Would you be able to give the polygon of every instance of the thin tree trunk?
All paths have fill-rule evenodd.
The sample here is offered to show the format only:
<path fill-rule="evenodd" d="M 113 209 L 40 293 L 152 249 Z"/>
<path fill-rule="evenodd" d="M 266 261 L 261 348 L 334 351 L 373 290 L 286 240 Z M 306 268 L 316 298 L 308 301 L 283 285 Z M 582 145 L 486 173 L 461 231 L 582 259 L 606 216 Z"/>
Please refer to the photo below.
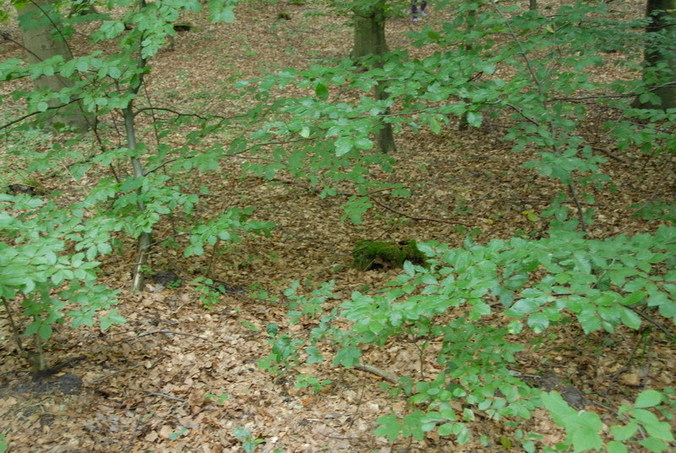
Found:
<path fill-rule="evenodd" d="M 384 55 L 388 52 L 385 33 L 385 17 L 384 12 L 385 0 L 372 4 L 368 9 L 355 9 L 354 41 L 352 55 L 355 60 L 359 60 L 361 64 L 370 65 L 374 67 L 382 67 Z M 380 128 L 377 134 L 377 143 L 380 150 L 385 153 L 396 150 L 396 145 L 391 124 L 385 121 L 381 117 Z M 377 100 L 387 100 L 388 96 L 386 82 L 380 80 L 373 92 Z M 389 114 L 389 108 L 384 114 Z M 368 57 L 374 59 L 369 62 Z"/>
<path fill-rule="evenodd" d="M 72 52 L 60 31 L 60 17 L 52 0 L 32 0 L 17 7 L 22 27 L 22 34 L 28 62 L 35 63 L 46 60 L 60 54 L 66 61 L 73 58 Z M 75 102 L 64 105 L 58 100 L 52 100 L 49 105 L 55 110 L 49 122 L 53 125 L 64 125 L 69 126 L 79 131 L 84 131 L 93 126 L 93 116 L 84 112 L 80 102 Z M 58 74 L 51 76 L 41 76 L 33 82 L 37 90 L 47 89 L 56 93 L 64 88 L 72 86 L 72 82 Z"/>
<path fill-rule="evenodd" d="M 148 232 L 142 232 L 138 239 L 137 252 L 137 256 L 133 271 L 133 289 L 136 291 L 142 291 L 144 286 L 144 269 L 147 263 L 152 241 L 152 235 Z M 134 151 L 137 147 L 134 115 L 131 102 L 123 111 L 124 122 L 127 141 L 127 148 Z M 133 173 L 135 178 L 144 178 L 145 176 L 142 163 L 139 157 L 132 157 L 131 162 Z M 139 211 L 145 210 L 146 206 L 140 200 L 137 204 Z M 138 195 L 142 195 L 142 188 L 138 188 Z"/>
<path fill-rule="evenodd" d="M 638 108 L 651 109 L 665 109 L 676 108 L 676 24 L 676 0 L 647 0 L 646 9 L 646 16 L 649 20 L 645 32 L 653 34 L 661 33 L 661 37 L 654 43 L 648 42 L 645 47 L 644 56 L 645 72 L 649 72 L 659 64 L 664 63 L 666 68 L 662 78 L 662 82 L 651 89 L 659 98 L 662 102 L 658 104 L 651 102 L 642 102 L 638 99 L 634 101 L 633 106 Z"/>
<path fill-rule="evenodd" d="M 467 35 L 469 36 L 473 29 L 476 22 L 476 10 L 473 9 L 468 12 L 466 26 Z M 464 131 L 469 129 L 468 114 L 467 110 L 460 119 L 458 127 L 459 131 Z M 472 43 L 468 41 L 463 44 L 464 49 L 468 51 L 472 50 Z M 466 98 L 461 98 L 467 103 L 472 101 Z"/>

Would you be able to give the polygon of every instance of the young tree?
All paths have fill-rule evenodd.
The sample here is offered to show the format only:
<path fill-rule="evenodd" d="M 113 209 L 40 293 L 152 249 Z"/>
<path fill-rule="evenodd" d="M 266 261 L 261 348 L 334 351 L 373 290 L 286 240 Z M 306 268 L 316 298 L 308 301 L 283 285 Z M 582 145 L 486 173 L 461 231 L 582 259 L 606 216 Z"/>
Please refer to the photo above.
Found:
<path fill-rule="evenodd" d="M 14 99 L 27 98 L 28 115 L 3 120 L 2 129 L 20 134 L 50 117 L 49 101 L 59 100 L 61 106 L 76 98 L 87 113 L 93 113 L 111 123 L 122 117 L 122 136 L 113 135 L 118 128 L 108 128 L 105 135 L 94 130 L 100 149 L 93 153 L 83 146 L 83 133 L 74 133 L 64 142 L 54 140 L 51 151 L 36 153 L 21 149 L 22 158 L 36 157 L 29 164 L 32 171 L 41 172 L 63 167 L 76 181 L 94 173 L 94 182 L 80 200 L 71 200 L 62 208 L 25 195 L 0 195 L 0 298 L 7 313 L 21 313 L 29 320 L 25 331 L 19 322 L 14 323 L 17 341 L 22 333 L 33 336 L 37 358 L 28 357 L 38 371 L 48 366 L 42 353 L 43 345 L 52 335 L 52 326 L 70 318 L 74 326 L 93 324 L 98 311 L 108 309 L 114 302 L 114 293 L 96 284 L 97 257 L 112 252 L 113 236 L 123 231 L 137 241 L 136 259 L 132 267 L 134 289 L 141 290 L 155 227 L 163 217 L 181 210 L 188 216 L 199 199 L 193 187 L 182 187 L 167 174 L 179 160 L 179 171 L 210 171 L 218 168 L 217 161 L 226 152 L 219 145 L 209 150 L 199 146 L 171 147 L 161 142 L 163 135 L 190 122 L 193 134 L 187 141 L 197 142 L 209 131 L 219 130 L 228 120 L 156 106 L 142 95 L 146 76 L 152 69 L 150 62 L 174 31 L 172 24 L 182 11 L 201 9 L 199 0 L 146 2 L 142 0 L 120 0 L 109 4 L 110 8 L 119 7 L 123 17 L 101 21 L 96 31 L 89 36 L 92 46 L 100 48 L 89 54 L 70 58 L 58 55 L 26 65 L 18 58 L 0 62 L 0 80 L 9 82 L 55 75 L 78 82 L 25 92 L 19 84 L 12 94 Z M 204 247 L 220 241 L 233 241 L 246 231 L 267 231 L 271 225 L 263 222 L 248 222 L 251 209 L 234 207 L 202 222 L 191 222 L 185 229 L 187 255 L 204 253 Z M 154 125 L 156 144 L 150 141 L 148 132 L 140 129 L 139 115 L 172 114 L 176 120 Z M 212 0 L 209 4 L 212 20 L 233 20 L 234 2 Z M 122 320 L 114 311 L 99 319 L 102 329 Z M 63 36 L 59 22 L 69 18 L 49 19 L 50 31 Z M 40 13 L 53 5 L 32 3 Z M 116 52 L 103 52 L 99 49 L 116 47 Z M 126 29 L 125 24 L 133 24 L 131 31 Z M 67 46 L 58 50 L 65 54 Z M 16 345 L 23 352 L 23 344 Z"/>

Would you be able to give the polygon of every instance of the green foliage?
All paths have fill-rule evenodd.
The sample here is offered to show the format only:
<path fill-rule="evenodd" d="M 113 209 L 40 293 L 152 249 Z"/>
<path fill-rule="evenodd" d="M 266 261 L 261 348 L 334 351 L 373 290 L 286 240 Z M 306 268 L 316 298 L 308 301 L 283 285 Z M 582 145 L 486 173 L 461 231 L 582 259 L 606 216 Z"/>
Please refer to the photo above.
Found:
<path fill-rule="evenodd" d="M 366 170 L 370 164 L 390 169 L 389 157 L 373 151 L 372 136 L 383 120 L 400 129 L 428 127 L 436 135 L 455 118 L 477 128 L 487 121 L 510 121 L 506 139 L 513 143 L 515 151 L 532 150 L 539 156 L 525 166 L 560 182 L 563 194 L 543 213 L 555 227 L 584 230 L 593 220 L 593 211 L 583 207 L 593 202 L 593 190 L 605 186 L 610 179 L 599 170 L 605 159 L 582 133 L 590 112 L 584 102 L 589 99 L 618 112 L 617 119 L 604 125 L 616 137 L 618 149 L 639 145 L 645 152 L 656 154 L 676 149 L 672 132 L 676 119 L 674 112 L 632 109 L 626 99 L 638 95 L 653 96 L 650 87 L 668 82 L 668 78 L 630 81 L 599 81 L 590 74 L 603 65 L 618 65 L 629 70 L 640 70 L 644 44 L 655 37 L 634 32 L 644 21 L 608 19 L 607 5 L 601 2 L 579 2 L 546 14 L 488 1 L 452 2 L 455 13 L 451 21 L 410 34 L 418 46 L 435 46 L 425 59 L 411 59 L 405 51 L 394 50 L 385 56 L 383 65 L 368 69 L 355 67 L 350 59 L 315 65 L 306 70 L 287 69 L 245 85 L 263 102 L 273 99 L 267 108 L 275 114 L 251 138 L 288 143 L 275 151 L 272 165 L 251 164 L 252 170 L 271 179 L 282 168 L 320 188 L 323 195 L 336 194 L 332 180 L 348 181 L 357 188 L 346 204 L 346 218 L 358 223 L 372 205 L 368 200 L 368 192 L 391 187 L 381 182 L 369 181 Z M 308 95 L 287 99 L 276 90 L 293 85 Z M 369 8 L 372 2 L 336 3 L 337 9 Z M 375 99 L 370 94 L 379 83 L 386 83 L 387 99 Z M 507 79 L 496 75 L 501 67 L 516 75 Z M 607 59 L 607 52 L 622 51 L 625 58 Z M 357 95 L 343 100 L 338 93 L 348 91 Z M 567 201 L 573 198 L 575 211 Z M 388 1 L 386 8 L 398 6 Z"/>
<path fill-rule="evenodd" d="M 332 383 L 332 380 L 325 379 L 321 380 L 314 376 L 304 374 L 300 374 L 295 377 L 296 382 L 295 387 L 301 389 L 310 387 L 316 393 L 321 392 L 323 388 Z"/>
<path fill-rule="evenodd" d="M 73 327 L 85 325 L 90 326 L 96 322 L 104 330 L 125 320 L 112 307 L 115 303 L 115 292 L 96 284 L 96 269 L 100 263 L 94 260 L 98 255 L 112 251 L 100 239 L 108 239 L 110 230 L 102 229 L 101 219 L 87 219 L 83 210 L 76 208 L 59 208 L 54 204 L 24 195 L 13 196 L 0 194 L 0 297 L 5 303 L 5 310 L 14 311 L 14 303 L 21 305 L 21 313 L 29 319 L 23 334 L 37 336 L 40 343 L 49 339 L 53 332 L 53 325 L 69 319 Z M 96 317 L 99 311 L 105 312 L 103 316 Z"/>
<path fill-rule="evenodd" d="M 257 222 L 248 220 L 249 216 L 253 213 L 253 208 L 231 208 L 225 213 L 207 222 L 192 229 L 191 234 L 189 239 L 190 245 L 184 249 L 185 256 L 200 255 L 204 254 L 204 245 L 214 246 L 218 241 L 238 242 L 240 238 L 239 234 L 243 232 L 251 232 L 269 235 L 269 231 L 273 228 L 273 224 L 269 222 Z"/>
<path fill-rule="evenodd" d="M 221 296 L 225 293 L 226 289 L 221 285 L 216 285 L 213 280 L 203 277 L 199 277 L 194 280 L 197 285 L 195 287 L 199 298 L 204 308 L 208 310 L 213 308 L 221 302 Z"/>
<path fill-rule="evenodd" d="M 423 349 L 431 337 L 441 343 L 436 358 L 441 371 L 425 379 L 406 375 L 397 390 L 409 399 L 409 412 L 381 416 L 376 433 L 392 440 L 402 436 L 423 439 L 431 430 L 465 444 L 470 438 L 469 424 L 478 414 L 496 420 L 529 419 L 535 408 L 545 406 L 568 436 L 559 449 L 625 451 L 638 444 L 651 451 L 665 451 L 673 438 L 667 423 L 673 393 L 647 390 L 617 412 L 622 422 L 609 428 L 614 440 L 604 445 L 601 420 L 594 413 L 573 411 L 557 393 L 543 393 L 522 381 L 515 370 L 522 330 L 531 329 L 537 337 L 560 323 L 575 323 L 586 333 L 642 326 L 641 312 L 654 312 L 675 321 L 674 228 L 665 226 L 652 233 L 591 240 L 583 232 L 593 220 L 592 191 L 602 189 L 610 180 L 599 167 L 605 162 L 583 132 L 590 111 L 584 101 L 590 99 L 615 113 L 605 125 L 619 150 L 637 147 L 650 156 L 675 150 L 674 111 L 631 109 L 627 93 L 645 103 L 656 100 L 649 87 L 665 82 L 665 70 L 657 66 L 639 81 L 598 81 L 590 75 L 594 68 L 613 63 L 638 71 L 645 38 L 632 29 L 643 23 L 608 21 L 604 2 L 579 2 L 545 14 L 481 1 L 456 2 L 451 21 L 410 34 L 416 45 L 433 48 L 424 59 L 413 59 L 404 51 L 389 52 L 378 67 L 356 67 L 350 58 L 300 69 L 289 69 L 237 85 L 258 102 L 245 114 L 236 119 L 163 110 L 141 96 L 144 79 L 153 69 L 148 63 L 175 32 L 172 24 L 183 12 L 201 9 L 199 0 L 152 1 L 137 9 L 131 0 L 116 0 L 106 6 L 118 8 L 119 15 L 102 14 L 89 41 L 102 49 L 71 59 L 59 55 L 31 65 L 15 58 L 0 63 L 0 80 L 15 81 L 57 74 L 73 82 L 58 91 L 15 89 L 9 98 L 25 100 L 28 116 L 16 125 L 20 133 L 42 123 L 54 107 L 79 99 L 84 110 L 107 122 L 123 116 L 126 128 L 121 138 L 102 138 L 98 152 L 83 152 L 81 136 L 38 153 L 33 143 L 17 143 L 12 152 L 26 157 L 29 172 L 66 168 L 77 182 L 96 175 L 82 201 L 65 208 L 26 196 L 0 196 L 0 295 L 7 311 L 19 305 L 28 322 L 25 333 L 49 340 L 54 325 L 70 318 L 74 326 L 99 324 L 104 329 L 124 320 L 112 308 L 115 293 L 96 284 L 97 257 L 112 252 L 115 234 L 146 239 L 167 216 L 178 217 L 176 229 L 186 256 L 199 255 L 250 232 L 265 234 L 273 225 L 251 220 L 253 209 L 233 207 L 197 223 L 193 217 L 206 187 L 196 194 L 191 182 L 206 174 L 218 174 L 220 160 L 244 153 L 266 157 L 247 160 L 244 170 L 271 181 L 283 174 L 324 196 L 346 195 L 345 218 L 357 224 L 373 205 L 369 197 L 376 191 L 406 196 L 403 186 L 373 179 L 372 174 L 393 169 L 394 157 L 374 149 L 373 136 L 384 121 L 399 129 L 424 130 L 437 134 L 457 120 L 476 128 L 496 119 L 509 122 L 506 136 L 515 151 L 532 150 L 538 157 L 525 166 L 560 183 L 561 192 L 539 216 L 552 220 L 548 237 L 540 240 L 513 238 L 480 245 L 469 240 L 457 249 L 440 243 L 417 244 L 427 263 L 406 262 L 402 273 L 381 291 L 369 295 L 357 291 L 328 313 L 325 302 L 335 297 L 330 282 L 304 296 L 298 283 L 285 292 L 293 324 L 310 319 L 316 324 L 309 338 L 296 338 L 269 324 L 271 353 L 258 364 L 278 375 L 304 362 L 320 363 L 326 350 L 334 351 L 331 362 L 348 368 L 359 364 L 365 349 L 376 349 L 399 339 L 415 339 Z M 174 115 L 171 120 L 154 122 L 155 142 L 137 140 L 137 116 L 162 112 Z M 211 20 L 233 21 L 234 0 L 209 0 Z M 243 426 L 232 433 L 250 453 L 262 442 Z M 64 38 L 73 34 L 75 25 L 94 18 L 86 16 L 59 20 Z M 538 434 L 516 432 L 525 451 L 537 451 Z M 668 219 L 670 210 L 664 207 L 639 211 L 644 218 Z M 301 374 L 297 383 L 319 390 L 327 381 Z M 182 146 L 168 145 L 163 138 L 189 130 Z M 207 285 L 200 285 L 210 307 L 219 295 Z M 371 93 L 378 84 L 386 84 L 387 95 L 375 100 Z M 45 21 L 45 17 L 22 17 L 25 28 Z M 603 51 L 626 51 L 626 58 L 606 59 Z M 289 97 L 279 92 L 290 87 L 304 95 Z M 215 135 L 225 143 L 204 144 L 203 138 Z M 13 118 L 3 118 L 3 124 L 14 125 Z M 503 68 L 515 76 L 503 79 Z M 111 176 L 98 177 L 108 167 Z"/>
<path fill-rule="evenodd" d="M 188 433 L 190 429 L 186 427 L 180 427 L 179 429 L 173 432 L 168 435 L 168 440 L 176 440 L 180 438 Z"/>
<path fill-rule="evenodd" d="M 607 443 L 606 448 L 609 453 L 627 453 L 632 448 L 638 448 L 642 447 L 652 452 L 660 452 L 669 450 L 669 445 L 674 439 L 671 426 L 668 422 L 660 421 L 653 411 L 647 409 L 661 410 L 663 416 L 672 418 L 675 402 L 670 400 L 666 392 L 661 392 L 654 390 L 647 390 L 638 395 L 633 405 L 621 405 L 617 414 L 625 420 L 623 424 L 610 426 L 610 432 L 615 440 Z M 551 392 L 542 394 L 543 405 L 548 409 L 556 423 L 566 429 L 567 436 L 566 441 L 557 447 L 566 451 L 581 452 L 600 449 L 604 443 L 600 433 L 604 430 L 603 423 L 597 414 L 573 409 L 565 402 L 557 392 Z M 640 431 L 647 434 L 640 436 Z"/>
<path fill-rule="evenodd" d="M 196 145 L 221 120 L 193 115 L 177 116 L 177 120 L 154 124 L 155 144 L 140 142 L 136 116 L 156 112 L 153 101 L 140 98 L 144 79 L 151 69 L 148 63 L 175 32 L 173 25 L 183 11 L 197 11 L 202 8 L 200 0 L 183 0 L 140 3 L 129 0 L 120 0 L 97 6 L 104 11 L 100 14 L 66 17 L 61 14 L 61 6 L 73 6 L 54 2 L 29 14 L 20 15 L 22 29 L 51 26 L 60 39 L 68 39 L 79 24 L 91 21 L 93 32 L 84 38 L 99 49 L 74 58 L 59 55 L 31 64 L 14 58 L 0 62 L 0 79 L 8 82 L 57 75 L 69 81 L 60 90 L 42 89 L 25 90 L 21 84 L 11 94 L 12 99 L 25 99 L 27 114 L 20 119 L 3 117 L 4 128 L 13 126 L 7 135 L 13 140 L 8 152 L 24 160 L 27 173 L 53 172 L 55 168 L 64 169 L 77 182 L 88 189 L 80 201 L 69 200 L 70 209 L 58 209 L 55 204 L 26 198 L 2 198 L 0 278 L 0 294 L 8 309 L 19 303 L 30 321 L 24 333 L 45 340 L 51 336 L 54 324 L 70 318 L 74 327 L 93 324 L 99 311 L 109 312 L 97 319 L 103 329 L 124 320 L 114 310 L 108 311 L 114 300 L 114 292 L 95 284 L 96 257 L 113 251 L 114 236 L 120 232 L 145 241 L 139 252 L 145 255 L 154 244 L 150 236 L 159 222 L 171 215 L 191 216 L 203 193 L 195 194 L 190 182 L 176 177 L 181 171 L 212 172 L 218 169 L 218 160 L 225 152 L 221 145 L 208 150 Z M 201 223 L 193 222 L 178 228 L 179 236 L 188 236 L 185 255 L 203 254 L 205 245 L 214 247 L 217 241 L 237 241 L 244 232 L 266 233 L 270 223 L 250 221 L 251 208 L 232 208 Z M 82 135 L 71 134 L 67 140 L 50 140 L 34 132 L 54 110 L 69 105 L 73 99 L 78 99 L 84 111 L 98 117 L 103 131 L 117 116 L 125 119 L 120 138 L 107 133 L 95 135 L 100 150 L 90 152 Z M 231 21 L 236 0 L 209 0 L 208 7 L 213 21 Z M 183 127 L 193 127 L 183 147 L 168 146 L 161 139 Z M 213 295 L 208 291 L 205 304 L 214 303 Z M 37 149 L 41 143 L 51 143 L 51 149 Z M 145 262 L 140 262 L 135 272 L 140 273 Z M 104 52 L 100 49 L 117 49 L 113 52 Z M 107 14 L 115 7 L 116 15 Z"/>
<path fill-rule="evenodd" d="M 230 395 L 226 393 L 221 393 L 223 394 L 217 395 L 212 393 L 204 394 L 204 398 L 211 399 L 213 399 L 218 404 L 222 404 L 231 397 L 230 396 Z"/>
<path fill-rule="evenodd" d="M 0 434 L 0 453 L 3 453 L 8 450 L 9 446 L 9 444 L 7 440 L 5 434 Z"/>
<path fill-rule="evenodd" d="M 242 447 L 245 453 L 252 453 L 256 451 L 256 446 L 264 442 L 264 439 L 258 438 L 254 439 L 252 435 L 251 430 L 245 427 L 237 427 L 233 429 L 233 436 L 237 439 L 242 443 Z"/>
<path fill-rule="evenodd" d="M 398 268 L 403 266 L 407 260 L 412 264 L 425 265 L 425 256 L 417 249 L 415 241 L 411 240 L 398 241 L 400 242 L 374 241 L 359 241 L 354 245 L 356 246 L 352 253 L 353 259 L 353 267 L 360 270 Z"/>
<path fill-rule="evenodd" d="M 514 341 L 526 326 L 540 335 L 550 327 L 574 319 L 587 334 L 602 329 L 612 333 L 621 324 L 637 330 L 643 322 L 635 310 L 655 310 L 666 318 L 675 319 L 673 260 L 676 253 L 673 228 L 663 227 L 654 233 L 595 240 L 585 239 L 581 233 L 552 230 L 550 237 L 538 240 L 519 239 L 495 240 L 481 246 L 468 240 L 460 249 L 437 243 L 422 243 L 417 246 L 427 257 L 428 268 L 408 263 L 401 274 L 375 296 L 356 292 L 336 310 L 322 315 L 314 309 L 304 311 L 304 315 L 320 315 L 317 326 L 305 341 L 276 331 L 269 363 L 274 363 L 276 372 L 297 366 L 301 359 L 300 350 L 306 345 L 306 361 L 320 362 L 318 342 L 328 341 L 334 350 L 333 364 L 349 367 L 359 364 L 363 349 L 383 346 L 402 338 L 435 338 L 442 343 L 435 360 L 443 369 L 426 381 L 407 377 L 402 387 L 415 411 L 400 416 L 392 414 L 381 417 L 376 433 L 392 440 L 401 436 L 424 437 L 425 433 L 435 429 L 442 435 L 453 435 L 462 443 L 469 441 L 470 433 L 466 424 L 478 414 L 494 419 L 529 419 L 535 408 L 543 405 L 549 409 L 555 421 L 569 431 L 568 443 L 576 452 L 599 448 L 603 442 L 599 434 L 602 424 L 597 414 L 573 411 L 556 393 L 542 393 L 526 384 L 513 369 L 517 354 L 524 347 Z M 645 442 L 657 451 L 658 442 L 670 442 L 664 430 L 666 425 L 643 408 L 656 406 L 663 396 L 656 391 L 647 391 L 640 395 L 634 409 L 621 409 L 619 416 L 640 419 L 640 424 L 655 438 Z M 502 326 L 481 320 L 497 312 L 507 317 Z M 316 294 L 296 301 L 302 306 L 316 307 Z M 293 311 L 292 320 L 298 321 L 302 309 Z M 532 451 L 533 437 L 523 441 Z M 487 304 L 488 299 L 498 300 L 498 304 Z M 609 448 L 626 439 L 617 439 Z"/>
<path fill-rule="evenodd" d="M 599 432 L 603 426 L 601 419 L 597 414 L 584 411 L 576 411 L 567 404 L 557 392 L 542 393 L 542 400 L 544 405 L 550 412 L 555 423 L 565 428 L 567 433 L 566 443 L 572 445 L 574 452 L 580 452 L 592 450 L 598 450 L 603 444 L 602 438 L 599 436 Z"/>

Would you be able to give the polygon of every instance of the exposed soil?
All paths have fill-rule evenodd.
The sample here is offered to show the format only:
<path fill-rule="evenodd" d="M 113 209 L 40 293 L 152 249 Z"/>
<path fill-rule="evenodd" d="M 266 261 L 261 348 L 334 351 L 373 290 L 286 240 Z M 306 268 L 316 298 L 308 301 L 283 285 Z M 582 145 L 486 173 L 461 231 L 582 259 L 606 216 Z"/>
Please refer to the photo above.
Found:
<path fill-rule="evenodd" d="M 251 236 L 221 252 L 187 260 L 177 250 L 157 248 L 150 264 L 158 275 L 141 294 L 129 291 L 132 248 L 106 259 L 101 282 L 120 289 L 120 309 L 127 322 L 104 333 L 95 328 L 57 328 L 47 348 L 50 364 L 68 363 L 50 375 L 34 377 L 17 353 L 4 314 L 0 319 L 0 358 L 0 433 L 6 433 L 12 452 L 243 452 L 242 442 L 233 436 L 233 429 L 246 426 L 260 442 L 258 452 L 519 452 L 514 429 L 505 423 L 482 418 L 470 423 L 476 435 L 464 446 L 432 432 L 424 441 L 401 440 L 393 443 L 373 435 L 377 418 L 390 412 L 403 413 L 407 402 L 384 389 L 385 379 L 367 371 L 322 365 L 304 366 L 298 371 L 332 381 L 319 392 L 294 388 L 294 375 L 272 376 L 257 368 L 257 361 L 270 351 L 265 329 L 270 322 L 285 326 L 286 301 L 270 302 L 259 297 L 262 290 L 277 296 L 295 280 L 315 285 L 335 279 L 337 297 L 327 303 L 327 310 L 356 290 L 370 291 L 396 276 L 398 269 L 361 272 L 350 267 L 354 245 L 358 240 L 434 240 L 459 245 L 473 229 L 479 242 L 516 235 L 539 237 L 547 227 L 537 216 L 561 187 L 522 166 L 530 153 L 512 153 L 502 138 L 505 126 L 491 121 L 480 128 L 461 132 L 452 127 L 437 136 L 428 131 L 397 133 L 396 171 L 382 177 L 405 184 L 414 194 L 408 199 L 380 197 L 378 206 L 358 226 L 341 220 L 343 198 L 320 198 L 300 186 L 250 177 L 196 181 L 195 185 L 208 184 L 213 193 L 197 209 L 206 215 L 237 205 L 256 207 L 255 218 L 277 224 L 271 237 Z M 226 90 L 230 79 L 250 78 L 284 66 L 304 67 L 323 58 L 348 55 L 351 35 L 348 17 L 322 14 L 326 9 L 311 2 L 304 6 L 258 3 L 239 6 L 235 24 L 210 24 L 198 14 L 183 19 L 196 27 L 177 36 L 174 51 L 163 51 L 156 60 L 148 91 L 160 103 L 229 115 L 241 107 L 229 100 L 201 94 Z M 572 405 L 598 412 L 606 420 L 623 401 L 632 400 L 643 389 L 673 387 L 674 347 L 662 329 L 648 323 L 639 332 L 620 328 L 616 333 L 585 335 L 574 326 L 552 328 L 550 340 L 519 353 L 518 372 L 536 377 L 533 384 L 567 394 Z M 633 205 L 673 197 L 674 165 L 669 155 L 647 156 L 636 150 L 603 149 L 612 156 L 604 166 L 618 190 L 596 193 L 598 217 L 589 234 L 595 238 L 654 231 L 660 224 L 635 218 Z M 404 340 L 365 352 L 364 362 L 397 375 L 430 376 L 436 368 L 432 355 L 423 355 L 413 342 Z M 413 50 L 405 32 L 451 17 L 431 5 L 426 22 L 414 23 L 406 16 L 388 23 L 389 46 Z M 542 410 L 521 427 L 543 434 L 543 445 L 553 445 L 565 435 Z M 188 282 L 206 274 L 226 288 L 217 305 L 206 310 L 199 298 L 201 286 Z M 79 197 L 82 191 L 59 172 L 39 179 L 41 192 L 63 189 L 63 197 Z M 609 112 L 592 108 L 587 131 L 602 144 L 608 142 L 596 126 Z M 640 16 L 643 2 L 618 3 L 617 14 Z M 223 174 L 238 174 L 241 159 L 224 163 Z M 3 57 L 18 56 L 18 50 L 6 42 L 0 48 Z M 294 334 L 308 332 L 314 325 L 300 324 L 289 327 Z M 157 237 L 171 236 L 171 224 L 161 225 Z M 21 184 L 21 172 L 7 175 L 8 183 Z M 625 77 L 609 66 L 602 77 Z M 662 326 L 671 325 L 656 314 L 653 321 Z M 498 314 L 481 322 L 502 322 Z"/>

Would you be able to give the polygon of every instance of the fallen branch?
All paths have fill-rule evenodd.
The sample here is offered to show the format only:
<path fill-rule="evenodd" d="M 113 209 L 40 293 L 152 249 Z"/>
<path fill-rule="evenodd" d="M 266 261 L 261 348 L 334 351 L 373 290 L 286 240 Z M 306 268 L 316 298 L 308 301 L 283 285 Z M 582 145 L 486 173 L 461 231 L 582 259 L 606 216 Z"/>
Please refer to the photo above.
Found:
<path fill-rule="evenodd" d="M 137 335 L 137 336 L 124 340 L 129 341 L 143 337 L 156 334 L 168 334 L 188 336 L 198 338 L 204 340 L 209 340 L 208 338 L 194 334 L 174 331 L 162 330 L 156 330 L 158 331 L 153 331 Z"/>
<path fill-rule="evenodd" d="M 151 392 L 146 390 L 140 389 L 140 391 L 149 394 L 149 395 L 161 397 L 176 401 L 177 401 L 184 403 L 188 400 L 166 394 L 157 392 Z"/>
<path fill-rule="evenodd" d="M 380 369 L 370 365 L 357 365 L 352 368 L 362 371 L 373 374 L 382 378 L 396 385 L 399 385 L 399 377 L 392 373 L 388 371 Z"/>

